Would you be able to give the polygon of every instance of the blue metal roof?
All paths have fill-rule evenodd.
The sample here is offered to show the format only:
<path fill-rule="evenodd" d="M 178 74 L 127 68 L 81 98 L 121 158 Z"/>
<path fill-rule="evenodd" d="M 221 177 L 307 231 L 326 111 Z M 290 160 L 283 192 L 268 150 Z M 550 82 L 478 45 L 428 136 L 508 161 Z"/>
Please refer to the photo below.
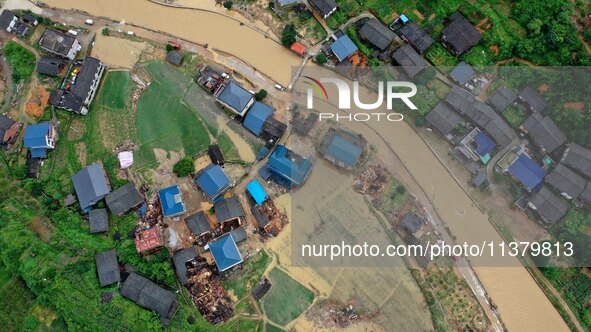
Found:
<path fill-rule="evenodd" d="M 46 158 L 47 155 L 46 150 L 45 148 L 32 148 L 30 149 L 31 155 L 31 157 L 36 158 Z"/>
<path fill-rule="evenodd" d="M 224 235 L 209 243 L 209 248 L 219 270 L 219 271 L 223 271 L 228 269 L 242 262 L 242 258 L 233 237 L 229 233 Z"/>
<path fill-rule="evenodd" d="M 258 181 L 258 180 L 255 179 L 249 183 L 246 188 L 247 190 L 256 202 L 259 205 L 263 203 L 267 197 L 268 196 L 264 189 Z"/>
<path fill-rule="evenodd" d="M 249 110 L 244 120 L 243 125 L 250 131 L 255 135 L 259 136 L 262 131 L 265 120 L 273 114 L 274 110 L 273 108 L 265 104 L 261 103 L 257 101 L 253 105 Z"/>
<path fill-rule="evenodd" d="M 175 185 L 170 187 L 159 190 L 159 196 L 164 216 L 171 217 L 185 212 L 185 207 L 181 197 L 180 188 L 178 185 Z"/>
<path fill-rule="evenodd" d="M 401 15 L 400 15 L 399 19 L 404 23 L 410 22 L 409 21 L 408 17 L 404 14 L 403 14 Z"/>
<path fill-rule="evenodd" d="M 93 163 L 74 175 L 72 179 L 77 196 L 82 210 L 86 211 L 99 201 L 104 198 L 104 196 L 110 192 L 102 165 L 97 163 Z"/>
<path fill-rule="evenodd" d="M 339 60 L 342 61 L 359 49 L 358 48 L 347 35 L 343 35 L 330 45 L 332 51 Z"/>
<path fill-rule="evenodd" d="M 474 141 L 478 144 L 477 145 L 476 151 L 480 157 L 484 156 L 492 152 L 496 146 L 496 144 L 487 136 L 482 132 L 480 132 L 474 137 Z"/>
<path fill-rule="evenodd" d="M 209 198 L 213 200 L 218 196 L 222 194 L 228 188 L 230 184 L 230 180 L 225 174 L 220 166 L 212 164 L 205 168 L 196 180 L 197 185 L 201 188 Z"/>
<path fill-rule="evenodd" d="M 251 93 L 236 83 L 231 80 L 220 94 L 219 93 L 218 99 L 236 110 L 237 112 L 242 113 L 244 109 L 248 104 L 253 97 Z"/>
<path fill-rule="evenodd" d="M 525 154 L 521 154 L 513 163 L 508 169 L 509 173 L 513 176 L 530 192 L 534 191 L 541 185 L 545 175 L 546 175 L 545 171 L 534 161 Z"/>
<path fill-rule="evenodd" d="M 267 165 L 270 172 L 282 178 L 282 179 L 287 181 L 282 183 L 283 185 L 288 184 L 288 189 L 293 185 L 299 185 L 304 181 L 312 166 L 311 162 L 304 158 L 293 153 L 284 146 L 278 144 L 270 157 Z"/>
<path fill-rule="evenodd" d="M 334 135 L 330 143 L 327 148 L 326 153 L 330 156 L 350 167 L 354 167 L 358 159 L 362 152 L 362 149 L 354 144 L 344 139 L 338 135 Z"/>
<path fill-rule="evenodd" d="M 28 148 L 36 148 L 40 147 L 47 148 L 51 148 L 47 144 L 46 138 L 48 135 L 50 127 L 49 123 L 39 123 L 41 124 L 27 126 L 25 131 L 24 138 L 24 146 Z"/>

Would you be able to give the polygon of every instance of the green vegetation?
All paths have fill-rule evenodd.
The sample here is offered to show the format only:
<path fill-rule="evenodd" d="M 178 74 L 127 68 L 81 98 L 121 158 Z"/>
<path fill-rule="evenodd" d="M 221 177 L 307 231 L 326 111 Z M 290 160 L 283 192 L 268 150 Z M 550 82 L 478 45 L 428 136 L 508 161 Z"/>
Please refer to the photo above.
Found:
<path fill-rule="evenodd" d="M 268 332 L 282 332 L 285 331 L 275 326 L 268 323 L 265 326 L 265 331 Z"/>
<path fill-rule="evenodd" d="M 315 58 L 316 62 L 318 62 L 320 64 L 325 64 L 328 60 L 327 55 L 323 53 L 319 53 Z"/>
<path fill-rule="evenodd" d="M 254 285 L 260 281 L 267 267 L 271 261 L 271 257 L 263 250 L 244 262 L 243 268 L 240 272 L 233 275 L 230 279 L 224 280 L 223 284 L 226 289 L 231 292 L 240 300 L 246 297 L 249 293 Z"/>
<path fill-rule="evenodd" d="M 371 48 L 364 44 L 360 39 L 357 31 L 354 27 L 350 26 L 346 29 L 347 36 L 348 35 L 361 52 L 368 56 L 370 56 L 372 52 Z"/>
<path fill-rule="evenodd" d="M 287 274 L 278 268 L 274 268 L 269 274 L 270 281 L 273 286 L 267 295 L 263 299 L 263 306 L 266 314 L 269 319 L 274 322 L 281 325 L 286 325 L 297 317 L 306 309 L 310 306 L 315 297 L 314 293 L 293 279 Z"/>
<path fill-rule="evenodd" d="M 179 177 L 184 177 L 194 173 L 195 169 L 193 158 L 189 157 L 184 157 L 176 163 L 173 167 L 173 172 Z"/>
<path fill-rule="evenodd" d="M 3 51 L 12 70 L 13 71 L 12 76 L 15 81 L 24 80 L 28 80 L 31 76 L 35 68 L 36 64 L 36 60 L 34 54 L 30 51 L 16 42 L 12 41 L 8 41 L 5 46 Z"/>
<path fill-rule="evenodd" d="M 264 89 L 262 89 L 257 92 L 256 92 L 254 96 L 255 96 L 256 101 L 263 101 L 261 100 L 265 99 L 268 94 L 268 92 Z"/>
<path fill-rule="evenodd" d="M 282 44 L 286 47 L 290 47 L 296 40 L 296 35 L 297 35 L 294 24 L 289 24 L 287 25 L 286 25 L 282 33 L 281 40 Z"/>
<path fill-rule="evenodd" d="M 224 8 L 228 9 L 228 10 L 232 8 L 233 4 L 233 2 L 228 0 L 229 1 L 224 1 L 223 4 Z"/>
<path fill-rule="evenodd" d="M 509 124 L 511 127 L 515 129 L 519 127 L 521 123 L 525 120 L 525 112 L 522 108 L 514 106 L 509 106 L 502 114 L 502 115 Z"/>

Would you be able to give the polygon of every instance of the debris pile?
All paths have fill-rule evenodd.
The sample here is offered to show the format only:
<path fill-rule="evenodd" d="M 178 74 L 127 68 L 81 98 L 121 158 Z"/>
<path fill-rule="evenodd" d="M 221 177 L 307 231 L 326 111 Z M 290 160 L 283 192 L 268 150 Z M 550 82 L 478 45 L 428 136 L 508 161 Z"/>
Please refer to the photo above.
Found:
<path fill-rule="evenodd" d="M 272 199 L 267 199 L 260 205 L 256 206 L 257 211 L 268 220 L 268 224 L 263 227 L 263 230 L 267 233 L 276 236 L 285 226 L 288 222 L 288 218 L 285 212 L 278 209 L 274 203 Z"/>
<path fill-rule="evenodd" d="M 204 257 L 199 256 L 187 262 L 186 261 L 187 273 L 189 282 L 186 286 L 193 302 L 205 320 L 212 324 L 216 324 L 224 322 L 231 318 L 233 314 L 232 304 L 231 299 L 222 285 L 222 277 L 215 265 L 209 264 Z"/>
<path fill-rule="evenodd" d="M 362 313 L 354 308 L 354 303 L 344 304 L 334 300 L 325 300 L 323 301 L 319 301 L 317 305 L 315 305 L 314 309 L 309 311 L 307 315 L 308 320 L 314 321 L 321 324 L 324 328 L 337 328 L 344 329 L 363 321 L 369 321 L 379 313 L 371 314 Z"/>
<path fill-rule="evenodd" d="M 138 231 L 145 230 L 160 224 L 163 220 L 162 208 L 158 196 L 152 203 L 148 205 L 146 211 L 140 212 L 140 219 L 138 223 L 138 228 L 137 226 Z M 145 189 L 143 186 L 140 188 L 140 192 L 143 194 Z"/>
<path fill-rule="evenodd" d="M 355 179 L 354 186 L 354 190 L 359 193 L 364 194 L 375 195 L 381 193 L 388 187 L 389 179 L 389 175 L 382 165 L 370 165 L 361 171 Z"/>

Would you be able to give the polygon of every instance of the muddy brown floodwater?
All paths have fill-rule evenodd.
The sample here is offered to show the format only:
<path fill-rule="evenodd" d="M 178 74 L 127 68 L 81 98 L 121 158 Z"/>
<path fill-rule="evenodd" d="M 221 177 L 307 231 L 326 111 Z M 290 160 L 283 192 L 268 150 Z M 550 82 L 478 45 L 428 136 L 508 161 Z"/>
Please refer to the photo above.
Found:
<path fill-rule="evenodd" d="M 199 44 L 206 44 L 210 47 L 235 56 L 239 58 L 284 86 L 289 84 L 291 76 L 291 68 L 299 66 L 302 60 L 272 39 L 266 37 L 259 32 L 242 23 L 218 13 L 200 10 L 169 7 L 153 3 L 146 0 L 86 0 L 82 1 L 62 0 L 43 0 L 48 6 L 59 8 L 81 10 L 95 16 L 101 16 L 165 32 Z"/>

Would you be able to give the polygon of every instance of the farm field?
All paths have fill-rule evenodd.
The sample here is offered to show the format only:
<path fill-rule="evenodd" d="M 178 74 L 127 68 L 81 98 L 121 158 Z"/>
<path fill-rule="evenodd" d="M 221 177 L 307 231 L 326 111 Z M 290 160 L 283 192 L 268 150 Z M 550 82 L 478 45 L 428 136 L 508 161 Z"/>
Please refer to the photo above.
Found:
<path fill-rule="evenodd" d="M 228 291 L 232 292 L 235 297 L 240 300 L 247 296 L 255 284 L 260 281 L 271 260 L 269 254 L 264 250 L 253 256 L 243 264 L 243 269 L 236 273 L 228 279 L 223 282 L 224 286 Z"/>
<path fill-rule="evenodd" d="M 281 325 L 285 325 L 292 321 L 305 311 L 310 305 L 314 299 L 314 293 L 293 279 L 288 274 L 277 268 L 275 268 L 269 272 L 269 278 L 273 286 L 263 300 L 263 307 L 268 318 L 274 322 Z"/>

